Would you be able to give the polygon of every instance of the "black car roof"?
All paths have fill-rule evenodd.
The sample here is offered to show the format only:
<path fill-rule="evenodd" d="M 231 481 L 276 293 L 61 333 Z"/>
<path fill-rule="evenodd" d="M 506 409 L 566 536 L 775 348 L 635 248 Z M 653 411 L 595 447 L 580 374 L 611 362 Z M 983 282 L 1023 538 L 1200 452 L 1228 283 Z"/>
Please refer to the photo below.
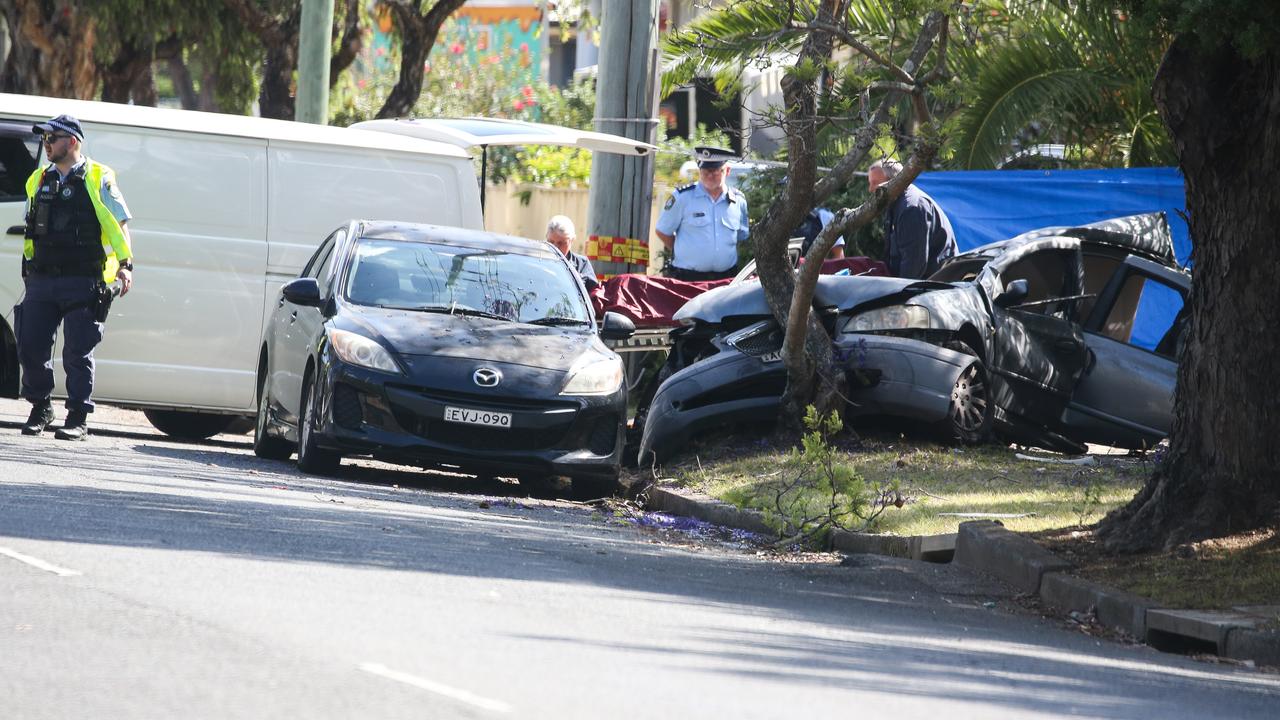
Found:
<path fill-rule="evenodd" d="M 1001 254 L 1010 248 L 1048 237 L 1069 237 L 1093 243 L 1116 246 L 1144 257 L 1159 261 L 1168 266 L 1176 266 L 1171 233 L 1164 212 L 1157 212 L 1109 219 L 1080 226 L 1057 226 L 1028 231 L 1012 238 L 987 244 L 955 256 L 951 261 L 981 257 L 991 258 Z"/>
<path fill-rule="evenodd" d="M 461 247 L 508 252 L 529 255 L 555 257 L 559 255 L 558 251 L 546 241 L 542 241 L 490 232 L 447 226 L 395 221 L 366 221 L 359 221 L 360 228 L 359 237 L 363 239 L 375 239 L 430 243 Z"/>

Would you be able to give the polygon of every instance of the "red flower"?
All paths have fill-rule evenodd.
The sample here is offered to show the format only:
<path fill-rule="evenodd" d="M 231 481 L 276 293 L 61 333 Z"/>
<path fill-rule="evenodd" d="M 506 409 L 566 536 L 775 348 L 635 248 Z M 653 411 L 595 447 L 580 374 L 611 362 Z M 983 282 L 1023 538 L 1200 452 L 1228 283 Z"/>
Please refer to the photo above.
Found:
<path fill-rule="evenodd" d="M 465 48 L 462 43 L 456 42 L 449 47 L 450 52 L 456 55 L 460 55 L 464 52 Z"/>
<path fill-rule="evenodd" d="M 521 91 L 525 99 L 532 101 L 534 93 L 532 86 L 526 85 L 521 88 Z"/>
<path fill-rule="evenodd" d="M 518 99 L 514 101 L 513 106 L 516 111 L 520 111 L 524 109 L 525 105 L 521 100 Z"/>

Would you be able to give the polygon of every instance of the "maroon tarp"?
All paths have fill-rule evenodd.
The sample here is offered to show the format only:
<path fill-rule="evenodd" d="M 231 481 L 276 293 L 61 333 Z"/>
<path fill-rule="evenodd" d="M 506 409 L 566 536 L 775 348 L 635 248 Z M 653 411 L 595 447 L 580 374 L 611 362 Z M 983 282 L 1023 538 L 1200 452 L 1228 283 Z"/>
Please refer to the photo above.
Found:
<path fill-rule="evenodd" d="M 624 274 L 610 278 L 590 293 L 597 317 L 602 317 L 605 311 L 617 312 L 631 319 L 638 328 L 651 327 L 671 327 L 677 325 L 670 317 L 690 299 L 715 287 L 728 284 L 731 280 L 697 281 L 682 281 L 664 277 L 639 274 Z M 852 274 L 887 275 L 887 268 L 884 262 L 864 257 L 853 257 L 824 261 L 822 274 L 834 274 L 846 269 Z"/>
<path fill-rule="evenodd" d="M 684 281 L 664 277 L 639 274 L 624 274 L 612 277 L 591 292 L 592 301 L 598 319 L 607 311 L 617 312 L 631 319 L 637 327 L 666 327 L 679 325 L 670 317 L 690 299 L 712 288 L 728 284 L 732 279 L 705 281 Z"/>

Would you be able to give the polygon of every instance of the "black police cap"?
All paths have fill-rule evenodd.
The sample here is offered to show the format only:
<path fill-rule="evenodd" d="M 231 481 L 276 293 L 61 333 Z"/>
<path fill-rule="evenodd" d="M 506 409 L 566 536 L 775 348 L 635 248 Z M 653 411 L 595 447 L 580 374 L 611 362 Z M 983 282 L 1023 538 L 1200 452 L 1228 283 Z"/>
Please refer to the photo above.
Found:
<path fill-rule="evenodd" d="M 73 136 L 80 141 L 84 141 L 84 134 L 80 123 L 77 118 L 64 114 L 53 118 L 46 122 L 33 125 L 33 132 L 40 134 L 47 134 L 55 132 L 61 132 Z"/>
<path fill-rule="evenodd" d="M 700 169 L 716 169 L 721 167 L 727 162 L 737 159 L 737 155 L 731 150 L 716 147 L 706 146 L 699 146 L 694 148 L 694 158 L 697 164 Z"/>

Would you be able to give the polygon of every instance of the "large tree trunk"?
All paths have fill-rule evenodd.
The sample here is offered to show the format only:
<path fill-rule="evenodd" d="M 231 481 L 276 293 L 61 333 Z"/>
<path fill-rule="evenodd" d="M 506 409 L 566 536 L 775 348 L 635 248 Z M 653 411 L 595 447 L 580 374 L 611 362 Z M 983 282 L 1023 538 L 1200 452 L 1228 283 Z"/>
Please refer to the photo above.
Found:
<path fill-rule="evenodd" d="M 86 11 L 77 6 L 81 4 L 73 0 L 0 0 L 0 9 L 6 16 L 13 43 L 0 78 L 0 91 L 80 99 L 92 99 L 97 91 L 98 77 L 93 55 L 96 38 L 96 24 Z"/>
<path fill-rule="evenodd" d="M 139 105 L 156 106 L 156 93 L 152 68 L 156 53 L 155 43 L 143 43 L 123 42 L 117 56 L 110 64 L 100 68 L 102 73 L 102 99 L 109 102 L 126 103 L 133 101 Z"/>
<path fill-rule="evenodd" d="M 1156 103 L 1171 133 L 1185 180 L 1191 236 L 1195 244 L 1190 328 L 1181 352 L 1170 452 L 1135 500 L 1105 518 L 1098 532 L 1112 550 L 1135 552 L 1180 544 L 1280 522 L 1280 444 L 1273 435 L 1280 426 L 1280 372 L 1276 371 L 1280 336 L 1268 327 L 1280 304 L 1280 285 L 1274 277 L 1280 262 L 1280 95 L 1280 49 L 1272 48 L 1262 58 L 1246 59 L 1228 46 L 1199 52 L 1181 37 L 1170 48 L 1155 79 Z"/>

